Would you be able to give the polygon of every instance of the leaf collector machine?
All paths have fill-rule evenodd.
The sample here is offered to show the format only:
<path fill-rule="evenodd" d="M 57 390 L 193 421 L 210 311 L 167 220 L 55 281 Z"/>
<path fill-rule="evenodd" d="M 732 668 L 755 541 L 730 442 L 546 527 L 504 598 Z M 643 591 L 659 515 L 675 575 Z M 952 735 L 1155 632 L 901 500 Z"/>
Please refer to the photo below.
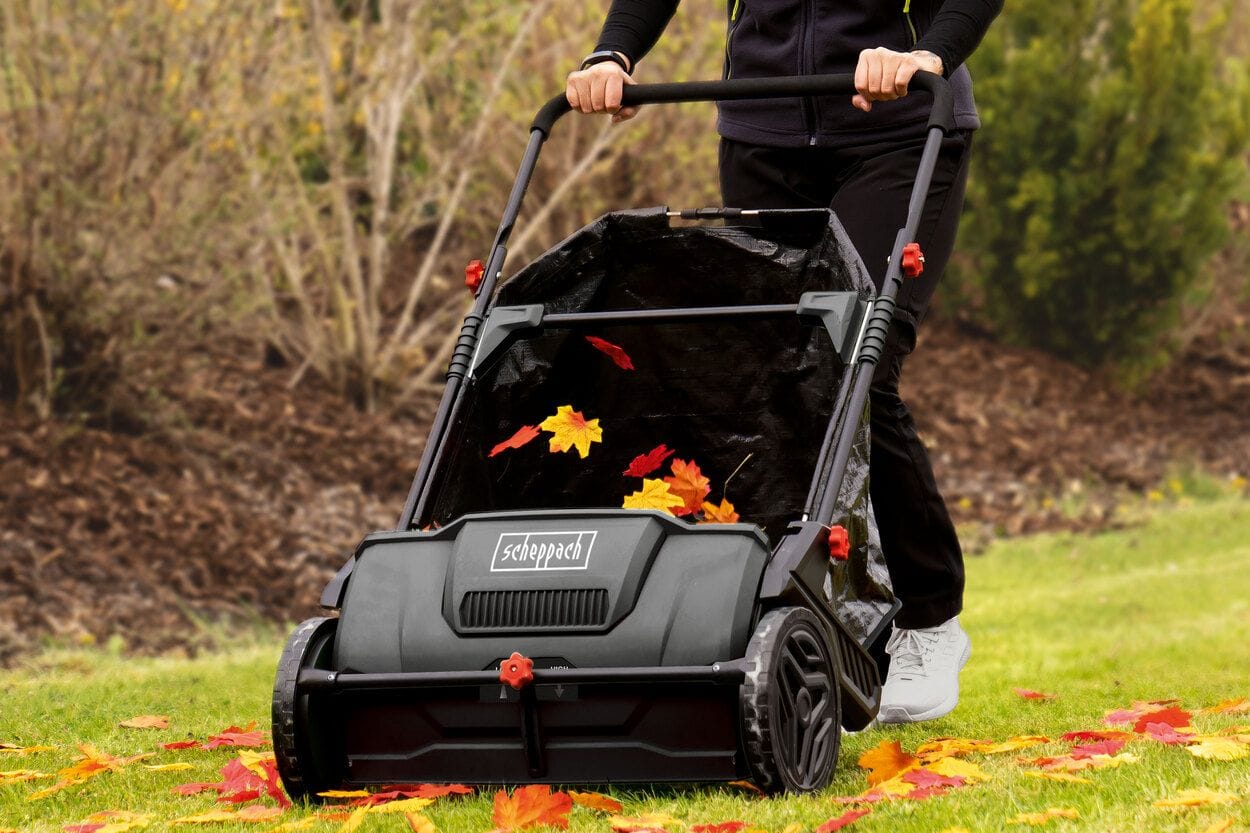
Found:
<path fill-rule="evenodd" d="M 877 715 L 881 674 L 871 652 L 896 611 L 876 536 L 867 486 L 867 399 L 902 281 L 923 268 L 914 240 L 942 136 L 953 129 L 951 92 L 941 77 L 920 73 L 911 84 L 933 98 L 924 151 L 882 288 L 878 293 L 836 217 L 828 210 L 640 209 L 607 213 L 501 283 L 506 247 L 543 145 L 569 104 L 556 96 L 539 113 L 451 361 L 449 379 L 397 528 L 367 535 L 321 596 L 328 615 L 304 621 L 291 635 L 280 660 L 273 695 L 273 741 L 279 772 L 291 797 L 313 799 L 323 790 L 409 782 L 592 783 L 753 780 L 766 792 L 808 792 L 826 787 L 836 767 L 841 729 L 862 729 Z M 631 484 L 621 471 L 633 456 L 662 442 L 693 457 L 733 494 L 745 522 L 694 524 L 659 511 L 616 508 Z M 853 94 L 851 75 L 629 86 L 625 104 Z M 604 439 L 589 455 L 547 454 L 534 446 L 489 456 L 485 449 L 551 410 L 565 402 L 602 419 Z M 624 372 L 587 345 L 587 336 L 605 336 L 628 350 L 637 369 Z"/>

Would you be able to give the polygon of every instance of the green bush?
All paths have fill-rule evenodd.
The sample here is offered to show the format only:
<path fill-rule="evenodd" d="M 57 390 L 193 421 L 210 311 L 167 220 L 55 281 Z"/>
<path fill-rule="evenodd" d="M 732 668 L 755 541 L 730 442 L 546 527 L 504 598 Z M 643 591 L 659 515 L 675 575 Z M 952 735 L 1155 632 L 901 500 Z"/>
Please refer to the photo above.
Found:
<path fill-rule="evenodd" d="M 1005 339 L 1047 349 L 1085 365 L 1113 363 L 1130 368 L 1153 363 L 1183 299 L 1196 288 L 1204 266 L 1226 237 L 1229 197 L 1246 176 L 1246 138 L 1250 121 L 1250 89 L 1242 66 L 1222 56 L 1214 44 L 1222 19 L 1195 25 L 1193 0 L 1078 0 L 1059 4 L 1037 0 L 1012 0 L 972 61 L 984 130 L 977 135 L 962 246 L 972 267 L 959 276 L 961 288 L 979 299 L 988 322 Z"/>

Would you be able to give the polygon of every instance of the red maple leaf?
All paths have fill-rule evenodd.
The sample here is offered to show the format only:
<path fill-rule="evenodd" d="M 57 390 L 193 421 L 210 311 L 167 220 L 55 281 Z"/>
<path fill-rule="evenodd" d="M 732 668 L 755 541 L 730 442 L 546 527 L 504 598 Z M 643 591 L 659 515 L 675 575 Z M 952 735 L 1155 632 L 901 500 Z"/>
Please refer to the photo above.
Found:
<path fill-rule="evenodd" d="M 1191 736 L 1177 732 L 1175 727 L 1166 723 L 1150 723 L 1146 725 L 1144 734 L 1157 741 L 1167 745 L 1184 745 L 1189 743 L 1193 740 Z"/>
<path fill-rule="evenodd" d="M 1079 731 L 1069 732 L 1062 735 L 1062 740 L 1071 742 L 1076 741 L 1126 740 L 1132 737 L 1131 733 L 1118 730 L 1094 730 L 1092 731 Z"/>
<path fill-rule="evenodd" d="M 1096 755 L 1115 755 L 1125 744 L 1124 740 L 1104 740 L 1092 744 L 1073 746 L 1070 756 L 1074 759 L 1088 758 Z"/>
<path fill-rule="evenodd" d="M 943 787 L 954 787 L 963 786 L 966 782 L 965 778 L 958 776 L 945 776 L 922 768 L 906 772 L 901 776 L 903 780 L 922 788 Z M 911 798 L 915 791 L 907 796 Z"/>
<path fill-rule="evenodd" d="M 735 833 L 747 827 L 745 822 L 735 820 L 723 822 L 716 824 L 698 824 L 691 827 L 691 833 Z"/>
<path fill-rule="evenodd" d="M 1188 712 L 1177 707 L 1170 707 L 1143 714 L 1138 718 L 1132 730 L 1137 733 L 1146 733 L 1148 724 L 1157 723 L 1167 724 L 1177 728 L 1187 727 L 1191 725 L 1192 715 Z"/>
<path fill-rule="evenodd" d="M 630 357 L 623 348 L 604 339 L 592 336 L 585 336 L 586 340 L 596 349 L 608 356 L 618 367 L 624 370 L 634 370 L 635 368 Z"/>
<path fill-rule="evenodd" d="M 510 797 L 503 789 L 495 794 L 493 818 L 497 831 L 512 831 L 540 825 L 551 825 L 567 830 L 569 822 L 568 815 L 572 806 L 572 798 L 564 792 L 552 792 L 548 785 L 530 785 L 516 789 Z"/>
<path fill-rule="evenodd" d="M 161 748 L 168 750 L 177 750 L 186 749 L 199 746 L 200 742 L 196 740 L 188 740 L 161 744 Z"/>
<path fill-rule="evenodd" d="M 208 738 L 201 748 L 211 750 L 223 746 L 252 747 L 264 746 L 267 742 L 262 732 L 254 730 L 257 722 L 253 721 L 245 727 L 231 726 L 219 733 Z"/>
<path fill-rule="evenodd" d="M 815 833 L 831 833 L 845 827 L 866 815 L 870 813 L 871 809 L 859 809 L 855 810 L 850 810 L 840 816 L 830 819 L 819 826 L 815 829 Z"/>
<path fill-rule="evenodd" d="M 1047 700 L 1056 699 L 1058 695 L 1046 693 L 1033 690 L 1020 688 L 1013 688 L 1014 693 L 1024 699 L 1033 700 Z"/>
<path fill-rule="evenodd" d="M 661 444 L 645 454 L 639 455 L 632 460 L 627 469 L 623 472 L 623 476 L 640 477 L 645 477 L 655 471 L 667 458 L 673 454 L 674 450 L 668 448 L 665 444 Z"/>
<path fill-rule="evenodd" d="M 671 464 L 672 476 L 662 478 L 669 486 L 672 493 L 684 501 L 684 506 L 674 508 L 674 514 L 678 516 L 693 514 L 701 509 L 703 500 L 711 492 L 709 479 L 703 475 L 698 466 L 693 460 L 688 462 L 675 458 Z"/>
<path fill-rule="evenodd" d="M 488 457 L 493 457 L 508 449 L 516 449 L 520 448 L 539 436 L 540 432 L 538 426 L 525 425 L 508 439 L 494 446 Z"/>

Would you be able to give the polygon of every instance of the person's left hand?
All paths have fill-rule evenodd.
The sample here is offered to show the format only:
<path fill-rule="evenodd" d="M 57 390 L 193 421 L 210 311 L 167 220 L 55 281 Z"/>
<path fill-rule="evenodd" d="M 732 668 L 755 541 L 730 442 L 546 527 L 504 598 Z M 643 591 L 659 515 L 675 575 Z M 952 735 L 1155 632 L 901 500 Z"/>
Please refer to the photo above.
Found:
<path fill-rule="evenodd" d="M 897 52 L 884 47 L 862 50 L 854 76 L 857 93 L 852 99 L 853 106 L 865 112 L 871 112 L 873 101 L 893 100 L 907 95 L 909 82 L 917 71 L 927 71 L 939 75 L 943 74 L 943 63 L 940 57 L 929 51 Z"/>

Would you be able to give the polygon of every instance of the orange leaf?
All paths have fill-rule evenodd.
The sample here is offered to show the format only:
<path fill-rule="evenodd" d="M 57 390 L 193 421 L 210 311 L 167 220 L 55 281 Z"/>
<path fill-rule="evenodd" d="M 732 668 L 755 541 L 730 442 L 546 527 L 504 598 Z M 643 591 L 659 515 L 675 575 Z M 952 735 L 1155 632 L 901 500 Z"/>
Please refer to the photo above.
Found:
<path fill-rule="evenodd" d="M 816 828 L 815 833 L 830 833 L 843 828 L 870 813 L 871 809 L 858 809 L 856 810 L 850 810 L 836 818 L 832 818 L 822 824 Z"/>
<path fill-rule="evenodd" d="M 51 778 L 52 774 L 29 770 L 15 770 L 11 771 L 0 771 L 0 785 L 10 783 L 14 783 Z"/>
<path fill-rule="evenodd" d="M 219 733 L 210 737 L 203 743 L 201 749 L 210 750 L 223 746 L 252 747 L 264 746 L 267 742 L 262 732 L 254 730 L 257 722 L 253 721 L 244 727 L 231 726 Z"/>
<path fill-rule="evenodd" d="M 1117 730 L 1097 730 L 1093 731 L 1080 731 L 1068 732 L 1061 736 L 1061 740 L 1068 741 L 1127 740 L 1133 738 L 1133 733 Z"/>
<path fill-rule="evenodd" d="M 764 792 L 756 785 L 752 781 L 739 780 L 727 782 L 727 786 L 735 787 L 744 791 L 752 793 L 758 796 L 764 796 Z"/>
<path fill-rule="evenodd" d="M 120 722 L 119 726 L 126 728 L 143 729 L 168 729 L 170 717 L 162 715 L 142 715 Z"/>
<path fill-rule="evenodd" d="M 656 509 L 672 516 L 674 508 L 683 506 L 684 502 L 670 491 L 669 486 L 665 481 L 656 479 L 643 479 L 643 489 L 626 496 L 621 508 L 630 509 Z"/>
<path fill-rule="evenodd" d="M 1208 714 L 1233 714 L 1250 713 L 1250 702 L 1244 697 L 1225 700 L 1214 706 L 1203 709 L 1201 711 Z"/>
<path fill-rule="evenodd" d="M 684 505 L 675 511 L 678 516 L 692 514 L 700 509 L 703 500 L 710 492 L 709 479 L 702 475 L 698 465 L 692 460 L 688 462 L 675 458 L 671 464 L 672 476 L 663 478 L 674 494 L 683 500 Z"/>
<path fill-rule="evenodd" d="M 665 813 L 648 813 L 635 817 L 613 816 L 609 818 L 609 824 L 612 830 L 618 833 L 640 833 L 644 831 L 664 831 L 667 827 L 681 824 L 680 819 Z"/>
<path fill-rule="evenodd" d="M 508 449 L 518 449 L 525 445 L 537 437 L 540 434 L 538 426 L 532 426 L 526 425 L 519 429 L 516 433 L 506 440 L 494 446 L 488 457 L 493 457 Z"/>
<path fill-rule="evenodd" d="M 406 813 L 405 818 L 411 830 L 415 833 L 438 833 L 437 829 L 431 820 L 427 817 L 418 813 Z"/>
<path fill-rule="evenodd" d="M 723 523 L 727 524 L 738 523 L 740 518 L 733 504 L 726 499 L 722 499 L 720 507 L 708 502 L 702 502 L 702 509 L 704 513 L 703 523 Z"/>
<path fill-rule="evenodd" d="M 1201 831 L 1201 833 L 1225 833 L 1231 828 L 1236 819 L 1230 817 L 1216 821 Z"/>
<path fill-rule="evenodd" d="M 620 802 L 610 797 L 594 792 L 586 792 L 570 791 L 569 794 L 573 802 L 578 805 L 612 814 L 617 814 L 622 810 L 623 806 Z"/>
<path fill-rule="evenodd" d="M 495 794 L 493 820 L 497 830 L 511 831 L 539 825 L 551 825 L 566 830 L 569 822 L 568 817 L 573 802 L 568 794 L 561 792 L 553 793 L 548 785 L 531 785 L 517 788 L 510 797 L 503 789 Z"/>
<path fill-rule="evenodd" d="M 635 368 L 630 357 L 623 348 L 604 339 L 593 336 L 585 336 L 586 341 L 590 343 L 593 347 L 606 355 L 620 368 L 624 370 L 634 370 Z"/>
<path fill-rule="evenodd" d="M 261 805 L 257 804 L 248 806 L 241 809 L 236 812 L 236 818 L 241 821 L 256 822 L 263 822 L 275 820 L 281 816 L 284 811 L 280 808 Z"/>
<path fill-rule="evenodd" d="M 661 444 L 645 454 L 639 455 L 633 459 L 623 474 L 624 476 L 643 477 L 655 471 L 674 451 L 668 448 L 665 444 Z"/>
<path fill-rule="evenodd" d="M 575 411 L 570 404 L 557 407 L 557 413 L 548 417 L 540 424 L 540 428 L 553 434 L 549 444 L 549 450 L 554 453 L 568 451 L 576 448 L 581 458 L 587 458 L 592 442 L 602 442 L 602 430 L 597 419 L 587 420 L 580 411 Z"/>
<path fill-rule="evenodd" d="M 888 780 L 905 771 L 919 767 L 920 761 L 910 754 L 903 752 L 899 741 L 883 741 L 877 746 L 864 752 L 859 758 L 858 765 L 862 768 L 870 771 L 867 777 L 869 785 L 876 785 Z"/>
<path fill-rule="evenodd" d="M 46 751 L 53 751 L 57 747 L 49 746 L 39 746 L 23 747 L 18 745 L 6 743 L 0 743 L 0 753 L 8 753 L 18 755 L 28 755 Z"/>
<path fill-rule="evenodd" d="M 1034 700 L 1051 700 L 1056 699 L 1058 695 L 1046 693 L 1028 689 L 1018 688 L 1013 688 L 1013 692 L 1023 699 Z"/>

